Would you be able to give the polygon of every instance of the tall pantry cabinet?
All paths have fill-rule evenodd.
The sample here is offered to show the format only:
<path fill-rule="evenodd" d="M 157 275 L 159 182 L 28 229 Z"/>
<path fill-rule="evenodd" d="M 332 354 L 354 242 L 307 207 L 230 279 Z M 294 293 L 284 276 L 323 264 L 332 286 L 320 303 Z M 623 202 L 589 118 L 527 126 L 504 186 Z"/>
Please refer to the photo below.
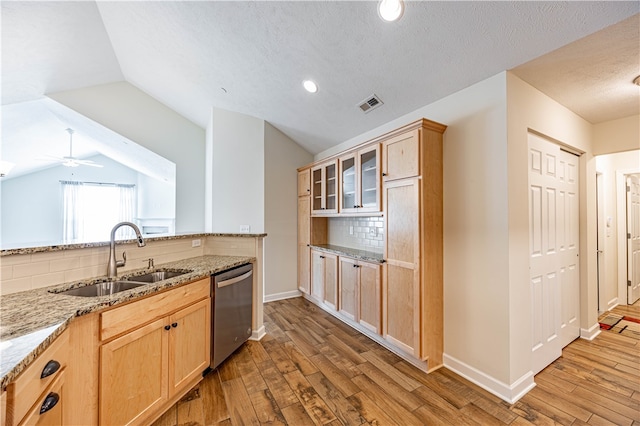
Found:
<path fill-rule="evenodd" d="M 442 366 L 443 338 L 443 168 L 442 150 L 443 136 L 446 126 L 426 119 L 421 119 L 329 158 L 299 169 L 313 184 L 313 171 L 325 170 L 337 157 L 340 171 L 337 197 L 340 202 L 336 212 L 322 211 L 323 218 L 318 218 L 304 187 L 300 187 L 301 178 L 299 174 L 298 246 L 299 288 L 307 298 L 425 371 L 431 371 Z M 383 216 L 384 248 L 381 285 L 376 285 L 376 269 L 358 269 L 366 285 L 358 284 L 356 269 L 359 265 L 339 254 L 339 266 L 337 300 L 327 303 L 317 296 L 310 285 L 310 253 L 314 251 L 314 245 L 327 244 L 327 217 L 346 217 L 358 215 L 367 210 L 367 203 L 363 201 L 367 192 L 381 194 L 380 209 L 371 204 L 373 214 Z M 368 173 L 366 185 L 358 180 L 358 173 Z M 355 185 L 351 185 L 350 172 L 355 169 Z M 368 187 L 373 181 L 376 187 Z"/>

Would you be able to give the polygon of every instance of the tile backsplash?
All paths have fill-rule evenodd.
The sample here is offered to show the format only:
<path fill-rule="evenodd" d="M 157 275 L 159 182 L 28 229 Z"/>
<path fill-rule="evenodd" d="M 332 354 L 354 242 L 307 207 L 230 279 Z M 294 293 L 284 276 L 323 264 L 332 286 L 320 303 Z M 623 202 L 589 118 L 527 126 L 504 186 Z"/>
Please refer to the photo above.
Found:
<path fill-rule="evenodd" d="M 328 241 L 330 244 L 352 248 L 366 250 L 379 253 L 383 253 L 384 235 L 384 221 L 383 217 L 349 217 L 345 218 L 337 217 L 328 218 Z"/>

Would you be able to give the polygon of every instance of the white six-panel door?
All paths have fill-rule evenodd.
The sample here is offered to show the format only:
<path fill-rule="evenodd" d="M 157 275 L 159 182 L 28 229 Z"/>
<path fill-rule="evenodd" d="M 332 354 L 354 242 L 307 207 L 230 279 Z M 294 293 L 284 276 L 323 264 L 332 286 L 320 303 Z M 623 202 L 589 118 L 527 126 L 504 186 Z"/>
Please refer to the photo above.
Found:
<path fill-rule="evenodd" d="M 529 209 L 530 277 L 533 337 L 532 346 L 532 371 L 536 374 L 561 355 L 562 348 L 579 336 L 579 198 L 579 183 L 578 179 L 579 157 L 561 150 L 559 146 L 537 135 L 529 134 Z"/>
<path fill-rule="evenodd" d="M 640 180 L 638 175 L 628 175 L 627 179 L 627 268 L 628 292 L 627 303 L 632 304 L 640 298 Z"/>

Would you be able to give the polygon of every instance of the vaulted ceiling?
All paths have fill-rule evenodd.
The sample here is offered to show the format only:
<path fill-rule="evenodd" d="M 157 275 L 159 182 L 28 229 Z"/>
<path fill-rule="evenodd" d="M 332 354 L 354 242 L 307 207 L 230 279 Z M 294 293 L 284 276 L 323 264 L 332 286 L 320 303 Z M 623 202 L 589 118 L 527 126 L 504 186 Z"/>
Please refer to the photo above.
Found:
<path fill-rule="evenodd" d="M 630 83 L 640 72 L 640 2 L 627 2 L 509 2 L 407 1 L 403 18 L 391 24 L 379 19 L 374 1 L 246 1 L 24 2 L 2 1 L 2 105 L 39 99 L 50 93 L 125 80 L 205 129 L 211 106 L 255 116 L 269 122 L 314 154 L 507 69 L 594 124 L 640 113 L 640 89 Z M 385 105 L 365 115 L 356 105 L 375 93 Z M 318 83 L 319 92 L 312 95 L 303 90 L 301 82 L 309 77 Z"/>

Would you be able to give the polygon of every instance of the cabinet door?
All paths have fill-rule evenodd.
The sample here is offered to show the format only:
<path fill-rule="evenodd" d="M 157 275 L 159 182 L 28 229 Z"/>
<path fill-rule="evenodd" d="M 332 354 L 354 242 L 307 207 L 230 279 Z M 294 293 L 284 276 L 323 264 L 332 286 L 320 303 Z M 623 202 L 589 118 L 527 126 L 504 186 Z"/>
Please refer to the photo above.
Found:
<path fill-rule="evenodd" d="M 310 188 L 311 173 L 309 169 L 298 171 L 298 197 L 305 196 L 309 196 L 310 194 L 311 186 Z"/>
<path fill-rule="evenodd" d="M 363 150 L 358 151 L 358 184 L 357 182 L 359 212 L 376 212 L 380 211 L 380 157 L 379 153 L 380 149 L 378 143 L 374 146 Z"/>
<path fill-rule="evenodd" d="M 107 425 L 127 425 L 165 404 L 168 399 L 168 384 L 167 379 L 169 330 L 164 327 L 170 327 L 166 318 L 158 320 L 105 344 L 101 348 L 100 381 L 100 423 Z"/>
<path fill-rule="evenodd" d="M 311 252 L 310 247 L 306 244 L 298 244 L 298 249 L 297 253 L 298 257 L 298 289 L 305 294 L 309 294 L 310 290 L 310 262 Z"/>
<path fill-rule="evenodd" d="M 207 298 L 180 311 L 170 316 L 169 320 L 171 327 L 169 335 L 169 398 L 190 384 L 196 378 L 200 376 L 210 363 L 211 307 L 211 300 Z"/>
<path fill-rule="evenodd" d="M 358 210 L 360 201 L 357 195 L 357 181 L 358 183 L 357 173 L 356 154 L 351 154 L 351 155 L 344 157 L 339 160 L 341 182 L 340 199 L 340 212 L 342 213 L 357 212 Z"/>
<path fill-rule="evenodd" d="M 420 130 L 416 129 L 402 134 L 383 142 L 383 150 L 382 171 L 383 181 L 387 181 L 401 179 L 420 175 L 419 160 L 420 151 L 419 147 L 420 135 Z"/>
<path fill-rule="evenodd" d="M 324 265 L 324 253 L 315 250 L 311 250 L 311 291 L 310 295 L 315 299 L 319 301 L 323 301 L 324 281 L 325 270 Z"/>
<path fill-rule="evenodd" d="M 62 371 L 51 385 L 51 387 L 47 390 L 29 413 L 28 413 L 20 424 L 20 426 L 34 425 L 41 426 L 63 426 L 63 411 L 68 403 L 65 398 L 64 385 L 64 371 Z M 41 413 L 41 409 L 46 409 Z"/>
<path fill-rule="evenodd" d="M 359 269 L 358 265 L 354 259 L 344 257 L 340 257 L 340 278 L 339 282 L 340 290 L 340 295 L 339 312 L 352 320 L 357 321 L 358 312 L 357 291 L 359 280 Z"/>
<path fill-rule="evenodd" d="M 337 176 L 337 160 L 324 165 L 324 176 L 325 180 L 324 185 L 324 205 L 325 213 L 338 213 L 338 203 L 337 194 L 338 190 L 337 183 L 338 183 Z"/>
<path fill-rule="evenodd" d="M 380 334 L 381 294 L 381 276 L 380 265 L 364 262 L 359 262 L 359 270 L 360 278 L 358 294 L 359 314 L 358 320 L 361 325 L 376 333 Z"/>
<path fill-rule="evenodd" d="M 384 183 L 384 200 L 386 231 L 384 276 L 383 337 L 409 354 L 419 357 L 420 283 L 419 254 L 419 180 L 415 178 Z"/>
<path fill-rule="evenodd" d="M 311 205 L 312 213 L 316 214 L 323 213 L 325 209 L 324 198 L 324 169 L 322 166 L 318 166 L 311 169 Z"/>
<path fill-rule="evenodd" d="M 323 253 L 324 259 L 324 284 L 323 301 L 326 305 L 335 310 L 337 309 L 338 299 L 338 256 L 328 253 Z"/>

